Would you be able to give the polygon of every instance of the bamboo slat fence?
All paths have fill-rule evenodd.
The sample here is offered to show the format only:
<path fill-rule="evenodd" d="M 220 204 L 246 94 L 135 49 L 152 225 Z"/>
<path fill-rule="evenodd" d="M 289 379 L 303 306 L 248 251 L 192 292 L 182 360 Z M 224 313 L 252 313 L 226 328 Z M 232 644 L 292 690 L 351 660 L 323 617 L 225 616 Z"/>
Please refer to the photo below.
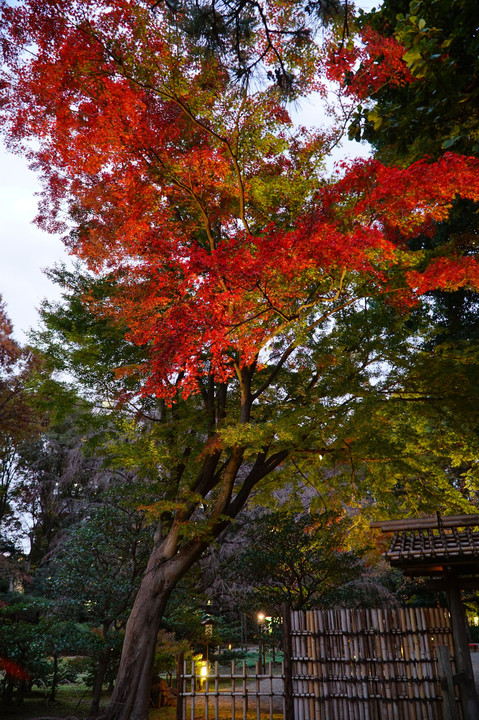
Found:
<path fill-rule="evenodd" d="M 291 612 L 292 660 L 294 720 L 445 720 L 436 651 L 437 646 L 446 646 L 452 658 L 454 654 L 449 615 L 446 610 L 438 608 L 397 608 L 360 610 L 340 609 L 325 611 Z"/>
<path fill-rule="evenodd" d="M 177 720 L 276 720 L 282 718 L 286 720 L 462 720 L 462 712 L 454 687 L 454 651 L 449 612 L 441 608 L 391 608 L 387 609 L 345 609 L 284 612 L 284 643 L 285 657 L 282 672 L 275 674 L 271 665 L 262 673 L 258 662 L 255 673 L 250 671 L 244 662 L 233 662 L 229 670 L 220 669 L 217 663 L 209 669 L 207 678 L 201 675 L 200 666 L 182 661 L 178 668 L 178 693 Z"/>

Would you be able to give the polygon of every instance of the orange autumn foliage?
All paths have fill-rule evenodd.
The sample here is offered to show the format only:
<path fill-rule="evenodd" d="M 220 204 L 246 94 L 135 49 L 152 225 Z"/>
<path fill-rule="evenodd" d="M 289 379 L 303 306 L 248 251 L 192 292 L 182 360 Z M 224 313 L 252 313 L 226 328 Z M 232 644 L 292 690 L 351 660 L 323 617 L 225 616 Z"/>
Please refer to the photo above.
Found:
<path fill-rule="evenodd" d="M 198 391 L 198 378 L 211 374 L 220 381 L 237 374 L 239 368 L 259 362 L 271 343 L 281 339 L 288 345 L 299 331 L 309 333 L 338 307 L 353 303 L 358 297 L 387 293 L 395 303 L 412 304 L 420 293 L 433 288 L 478 287 L 477 262 L 472 258 L 449 257 L 430 261 L 408 250 L 408 238 L 433 232 L 434 224 L 446 218 L 456 196 L 479 201 L 479 160 L 448 154 L 435 163 L 425 160 L 406 168 L 386 167 L 373 160 L 361 160 L 344 166 L 333 180 L 326 182 L 317 169 L 327 142 L 327 132 L 298 129 L 291 122 L 278 88 L 272 82 L 252 92 L 235 82 L 220 58 L 203 58 L 189 35 L 171 36 L 166 8 L 152 8 L 145 2 L 90 0 L 86 4 L 65 0 L 26 0 L 17 7 L 2 6 L 4 61 L 1 115 L 11 142 L 28 146 L 32 163 L 44 177 L 45 195 L 37 222 L 52 232 L 70 226 L 66 241 L 72 253 L 84 260 L 91 269 L 114 280 L 115 290 L 102 304 L 88 298 L 93 309 L 126 323 L 130 341 L 150 348 L 149 362 L 141 368 L 120 368 L 117 373 L 143 372 L 145 392 L 170 398 L 179 385 L 186 394 Z M 338 51 L 324 70 L 329 77 L 338 77 L 360 60 L 365 85 L 411 81 L 397 44 L 366 29 L 359 49 Z M 294 61 L 305 74 L 301 94 L 320 88 L 320 68 L 311 71 L 312 48 L 304 68 L 300 56 Z M 280 10 L 267 7 L 279 28 L 287 26 L 287 11 L 281 2 Z M 377 62 L 379 48 L 384 61 Z"/>

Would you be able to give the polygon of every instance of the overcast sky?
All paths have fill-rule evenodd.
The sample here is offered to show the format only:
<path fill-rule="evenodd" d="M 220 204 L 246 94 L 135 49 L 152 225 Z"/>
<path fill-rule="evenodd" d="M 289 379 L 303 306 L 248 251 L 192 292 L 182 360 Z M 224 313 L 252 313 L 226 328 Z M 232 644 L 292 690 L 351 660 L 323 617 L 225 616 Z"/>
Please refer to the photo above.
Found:
<path fill-rule="evenodd" d="M 32 224 L 36 213 L 37 199 L 34 194 L 39 191 L 39 184 L 34 173 L 29 170 L 24 159 L 13 155 L 0 148 L 0 292 L 6 305 L 7 313 L 13 322 L 16 336 L 21 342 L 25 342 L 25 331 L 36 324 L 38 318 L 36 310 L 44 297 L 54 298 L 58 292 L 43 273 L 43 269 L 66 257 L 63 246 L 59 238 L 50 235 L 41 231 Z"/>

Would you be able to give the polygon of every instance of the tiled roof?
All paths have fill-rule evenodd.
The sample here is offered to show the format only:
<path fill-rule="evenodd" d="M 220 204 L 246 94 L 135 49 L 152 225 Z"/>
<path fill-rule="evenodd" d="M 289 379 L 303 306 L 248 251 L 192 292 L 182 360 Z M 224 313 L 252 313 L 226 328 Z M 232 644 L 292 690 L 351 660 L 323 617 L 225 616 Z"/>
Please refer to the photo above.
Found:
<path fill-rule="evenodd" d="M 385 554 L 386 559 L 392 563 L 423 560 L 444 561 L 461 558 L 469 560 L 473 558 L 479 559 L 479 532 L 468 527 L 461 530 L 456 528 L 440 529 L 436 530 L 428 529 L 402 530 L 395 533 L 388 550 Z"/>
<path fill-rule="evenodd" d="M 392 565 L 399 566 L 441 564 L 479 563 L 479 515 L 437 516 L 396 520 L 371 523 L 372 527 L 379 528 L 384 532 L 395 532 L 385 556 Z"/>

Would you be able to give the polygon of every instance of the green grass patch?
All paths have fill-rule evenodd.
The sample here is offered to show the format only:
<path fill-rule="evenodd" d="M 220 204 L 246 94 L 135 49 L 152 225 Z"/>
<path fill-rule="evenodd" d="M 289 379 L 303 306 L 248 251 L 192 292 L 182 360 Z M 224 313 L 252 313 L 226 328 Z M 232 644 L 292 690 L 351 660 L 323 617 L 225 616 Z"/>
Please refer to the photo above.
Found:
<path fill-rule="evenodd" d="M 16 702 L 4 709 L 1 716 L 3 720 L 30 720 L 34 718 L 47 716 L 52 717 L 65 718 L 73 715 L 80 718 L 88 716 L 91 702 L 91 688 L 78 684 L 59 685 L 55 701 L 48 700 L 46 690 L 34 686 L 31 696 L 25 697 L 21 703 Z M 109 697 L 108 693 L 104 694 L 104 704 L 107 704 Z"/>

